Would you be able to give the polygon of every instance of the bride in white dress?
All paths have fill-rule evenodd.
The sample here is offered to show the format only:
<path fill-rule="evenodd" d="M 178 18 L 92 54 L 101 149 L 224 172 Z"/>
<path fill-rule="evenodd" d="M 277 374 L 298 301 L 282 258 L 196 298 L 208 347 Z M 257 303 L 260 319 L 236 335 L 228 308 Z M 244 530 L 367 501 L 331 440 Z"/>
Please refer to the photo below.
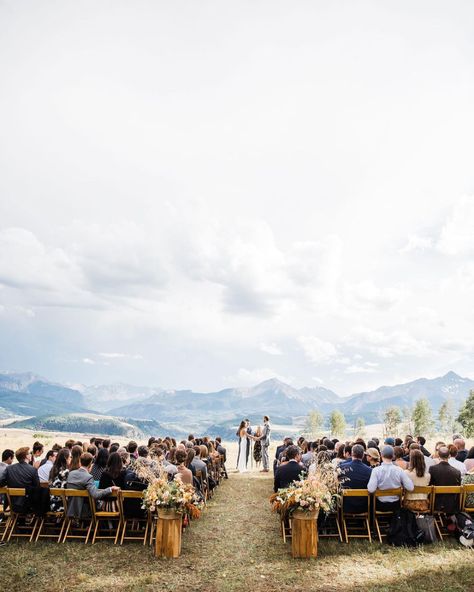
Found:
<path fill-rule="evenodd" d="M 242 421 L 237 432 L 240 439 L 239 448 L 237 468 L 240 474 L 248 471 L 247 466 L 247 446 L 248 438 L 246 422 Z"/>

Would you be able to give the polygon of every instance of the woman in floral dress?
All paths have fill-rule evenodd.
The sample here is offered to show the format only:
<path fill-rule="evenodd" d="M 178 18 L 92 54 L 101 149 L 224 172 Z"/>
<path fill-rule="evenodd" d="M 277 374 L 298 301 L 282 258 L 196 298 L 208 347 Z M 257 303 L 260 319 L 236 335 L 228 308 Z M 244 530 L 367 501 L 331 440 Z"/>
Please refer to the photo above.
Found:
<path fill-rule="evenodd" d="M 63 448 L 58 453 L 50 473 L 50 482 L 49 486 L 52 488 L 65 488 L 69 471 L 69 467 L 71 456 L 70 450 L 67 448 Z M 52 512 L 60 512 L 64 510 L 62 498 L 55 496 L 51 496 L 50 506 Z"/>
<path fill-rule="evenodd" d="M 261 441 L 257 438 L 254 442 L 253 455 L 254 460 L 257 468 L 258 468 L 261 462 L 262 458 L 262 452 Z M 259 439 L 261 436 L 262 431 L 260 426 L 259 425 L 254 436 Z"/>

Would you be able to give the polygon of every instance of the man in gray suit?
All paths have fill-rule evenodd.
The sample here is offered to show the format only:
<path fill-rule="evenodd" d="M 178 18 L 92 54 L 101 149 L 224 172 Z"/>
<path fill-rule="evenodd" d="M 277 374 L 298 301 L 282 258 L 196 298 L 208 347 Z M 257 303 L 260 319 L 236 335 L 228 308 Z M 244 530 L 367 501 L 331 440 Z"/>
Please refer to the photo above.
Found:
<path fill-rule="evenodd" d="M 87 490 L 92 498 L 95 500 L 101 499 L 120 490 L 120 488 L 115 486 L 100 490 L 96 486 L 93 477 L 90 473 L 92 466 L 93 456 L 89 453 L 83 453 L 80 458 L 81 467 L 70 472 L 67 479 L 66 488 L 68 489 Z M 75 498 L 69 498 L 67 512 L 68 517 L 80 519 L 90 518 L 91 512 L 87 498 Z"/>
<path fill-rule="evenodd" d="M 270 437 L 271 427 L 269 421 L 269 417 L 265 415 L 263 419 L 264 426 L 263 424 L 262 434 L 260 438 L 262 449 L 262 458 L 263 468 L 261 472 L 269 472 L 269 458 L 268 451 L 270 443 Z"/>

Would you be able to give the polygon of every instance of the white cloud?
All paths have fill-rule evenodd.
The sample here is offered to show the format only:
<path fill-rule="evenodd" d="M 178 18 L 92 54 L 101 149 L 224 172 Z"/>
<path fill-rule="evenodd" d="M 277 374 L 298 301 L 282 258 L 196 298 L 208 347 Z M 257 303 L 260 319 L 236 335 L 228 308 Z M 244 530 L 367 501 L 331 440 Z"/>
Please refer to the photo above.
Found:
<path fill-rule="evenodd" d="M 423 251 L 430 250 L 433 246 L 433 239 L 429 237 L 425 237 L 414 235 L 410 236 L 406 244 L 398 252 L 402 254 L 409 253 L 416 251 Z"/>
<path fill-rule="evenodd" d="M 95 365 L 95 361 L 93 359 L 89 358 L 85 357 L 87 358 L 83 358 L 82 361 L 84 364 L 91 365 Z"/>
<path fill-rule="evenodd" d="M 335 345 L 330 342 L 321 339 L 315 336 L 300 336 L 298 340 L 301 348 L 308 359 L 315 364 L 322 364 L 327 363 L 334 359 L 337 355 L 337 349 Z"/>
<path fill-rule="evenodd" d="M 471 254 L 474 249 L 474 196 L 463 196 L 456 203 L 448 217 L 441 231 L 437 246 L 440 252 L 449 255 Z"/>
<path fill-rule="evenodd" d="M 344 369 L 344 373 L 347 374 L 354 374 L 369 373 L 373 373 L 377 371 L 372 367 L 368 366 L 362 366 L 354 364 L 353 364 Z"/>
<path fill-rule="evenodd" d="M 272 355 L 277 356 L 283 355 L 283 353 L 276 343 L 261 343 L 260 346 L 261 351 L 268 354 Z"/>
<path fill-rule="evenodd" d="M 129 354 L 125 353 L 109 352 L 102 352 L 98 354 L 98 355 L 103 358 L 108 359 L 128 359 L 139 360 L 143 359 L 143 356 L 139 354 Z"/>
<path fill-rule="evenodd" d="M 271 368 L 253 368 L 255 369 L 240 368 L 236 374 L 231 376 L 225 377 L 224 379 L 227 384 L 234 386 L 253 386 L 266 380 L 276 378 L 281 381 L 288 384 L 292 382 L 291 378 L 280 375 Z"/>

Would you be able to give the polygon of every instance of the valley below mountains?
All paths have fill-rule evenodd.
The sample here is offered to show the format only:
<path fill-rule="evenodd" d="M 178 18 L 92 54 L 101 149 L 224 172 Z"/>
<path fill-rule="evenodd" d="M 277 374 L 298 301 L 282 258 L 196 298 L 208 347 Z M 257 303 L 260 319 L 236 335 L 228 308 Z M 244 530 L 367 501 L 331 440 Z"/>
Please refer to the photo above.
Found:
<path fill-rule="evenodd" d="M 12 419 L 8 426 L 38 430 L 75 431 L 84 433 L 118 435 L 136 438 L 153 434 L 171 433 L 180 436 L 193 431 L 214 436 L 219 434 L 226 438 L 234 436 L 236 423 L 244 417 L 249 417 L 252 423 L 260 423 L 264 414 L 270 415 L 273 425 L 284 426 L 301 425 L 310 411 L 317 410 L 326 417 L 335 409 L 341 410 L 349 424 L 362 417 L 366 424 L 379 423 L 385 410 L 390 406 L 411 407 L 421 398 L 428 399 L 435 414 L 444 401 L 451 401 L 455 410 L 460 406 L 474 387 L 474 381 L 451 372 L 434 379 L 421 378 L 401 385 L 384 386 L 372 391 L 357 393 L 345 398 L 321 386 L 297 389 L 276 379 L 271 379 L 249 388 L 230 388 L 215 392 L 206 393 L 189 390 L 169 390 L 120 384 L 94 386 L 57 384 L 32 373 L 6 373 L 0 374 L 0 420 Z"/>

